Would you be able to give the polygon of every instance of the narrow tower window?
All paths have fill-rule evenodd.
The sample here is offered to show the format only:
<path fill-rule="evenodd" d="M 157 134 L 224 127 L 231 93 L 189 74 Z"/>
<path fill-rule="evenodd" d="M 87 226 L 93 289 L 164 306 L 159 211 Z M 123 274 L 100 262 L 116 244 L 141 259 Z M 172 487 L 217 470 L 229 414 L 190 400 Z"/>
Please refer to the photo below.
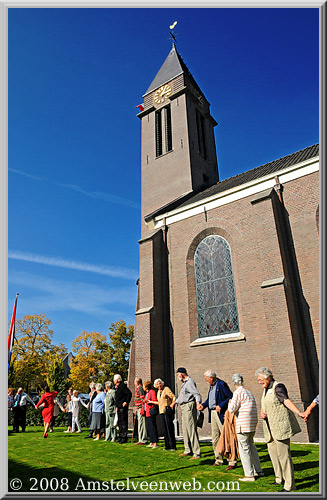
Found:
<path fill-rule="evenodd" d="M 172 151 L 172 130 L 171 111 L 170 104 L 156 111 L 155 116 L 155 127 L 156 149 L 156 157 L 161 156 L 163 152 L 167 152 Z M 163 134 L 163 125 L 164 127 L 164 137 Z"/>
<path fill-rule="evenodd" d="M 197 108 L 196 113 L 196 120 L 197 130 L 198 140 L 199 154 L 201 154 L 206 160 L 206 150 L 205 129 L 205 120 L 203 116 L 199 111 Z"/>
<path fill-rule="evenodd" d="M 156 157 L 157 157 L 162 155 L 162 127 L 161 110 L 155 112 L 155 120 L 156 146 Z"/>
<path fill-rule="evenodd" d="M 165 119 L 166 139 L 166 152 L 168 152 L 172 150 L 172 137 L 171 118 L 171 112 L 170 105 L 164 108 L 165 114 Z"/>

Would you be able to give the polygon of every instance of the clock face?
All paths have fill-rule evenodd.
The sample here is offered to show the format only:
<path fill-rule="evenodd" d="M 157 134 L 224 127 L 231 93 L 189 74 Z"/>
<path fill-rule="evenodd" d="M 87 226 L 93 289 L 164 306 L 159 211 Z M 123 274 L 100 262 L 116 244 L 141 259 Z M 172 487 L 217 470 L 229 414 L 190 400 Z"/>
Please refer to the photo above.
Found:
<path fill-rule="evenodd" d="M 154 96 L 154 102 L 159 103 L 157 104 L 162 103 L 171 95 L 172 91 L 171 87 L 167 84 L 162 86 L 156 91 L 156 92 Z"/>

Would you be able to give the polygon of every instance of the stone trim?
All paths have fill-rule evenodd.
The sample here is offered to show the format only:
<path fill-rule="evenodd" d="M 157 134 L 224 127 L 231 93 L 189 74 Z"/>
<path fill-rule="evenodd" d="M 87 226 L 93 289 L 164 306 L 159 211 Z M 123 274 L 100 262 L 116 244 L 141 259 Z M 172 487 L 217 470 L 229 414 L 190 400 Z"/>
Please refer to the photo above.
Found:
<path fill-rule="evenodd" d="M 190 344 L 190 347 L 194 347 L 213 344 L 231 342 L 246 340 L 246 339 L 245 335 L 240 332 L 237 332 L 239 333 L 233 334 L 221 335 L 213 337 L 213 336 L 205 338 L 200 338 L 200 337 L 194 341 Z"/>
<path fill-rule="evenodd" d="M 152 312 L 154 310 L 154 306 L 150 306 L 150 307 L 138 309 L 135 313 L 135 315 L 140 315 Z"/>
<path fill-rule="evenodd" d="M 261 285 L 261 288 L 266 288 L 278 285 L 282 285 L 285 284 L 285 277 L 283 276 L 281 277 L 272 279 L 263 281 Z"/>

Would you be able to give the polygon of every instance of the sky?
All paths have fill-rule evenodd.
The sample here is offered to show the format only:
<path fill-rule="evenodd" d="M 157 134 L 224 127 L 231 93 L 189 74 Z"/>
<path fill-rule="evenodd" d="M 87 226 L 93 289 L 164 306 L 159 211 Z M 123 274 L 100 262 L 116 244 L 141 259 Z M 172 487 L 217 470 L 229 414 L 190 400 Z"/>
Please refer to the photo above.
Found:
<path fill-rule="evenodd" d="M 15 296 L 18 291 L 17 319 L 27 314 L 44 314 L 51 320 L 54 344 L 64 343 L 70 351 L 72 340 L 84 330 L 108 335 L 110 324 L 121 319 L 133 325 L 136 302 L 140 234 L 141 148 L 141 122 L 137 116 L 137 106 L 171 49 L 169 25 L 176 21 L 177 49 L 211 105 L 211 113 L 218 123 L 215 134 L 220 180 L 224 179 L 274 160 L 319 142 L 319 12 L 317 8 L 9 8 L 8 35 L 8 321 L 11 317 Z"/>

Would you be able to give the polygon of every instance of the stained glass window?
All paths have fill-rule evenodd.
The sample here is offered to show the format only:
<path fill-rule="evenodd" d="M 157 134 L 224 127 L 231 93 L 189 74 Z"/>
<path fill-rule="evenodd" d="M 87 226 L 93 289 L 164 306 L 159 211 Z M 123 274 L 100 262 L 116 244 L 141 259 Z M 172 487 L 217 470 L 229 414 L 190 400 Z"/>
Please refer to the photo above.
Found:
<path fill-rule="evenodd" d="M 199 337 L 213 336 L 239 332 L 239 324 L 231 257 L 231 253 L 229 244 L 223 237 L 216 235 L 210 235 L 202 240 L 195 251 L 194 260 L 196 291 L 197 309 Z"/>

